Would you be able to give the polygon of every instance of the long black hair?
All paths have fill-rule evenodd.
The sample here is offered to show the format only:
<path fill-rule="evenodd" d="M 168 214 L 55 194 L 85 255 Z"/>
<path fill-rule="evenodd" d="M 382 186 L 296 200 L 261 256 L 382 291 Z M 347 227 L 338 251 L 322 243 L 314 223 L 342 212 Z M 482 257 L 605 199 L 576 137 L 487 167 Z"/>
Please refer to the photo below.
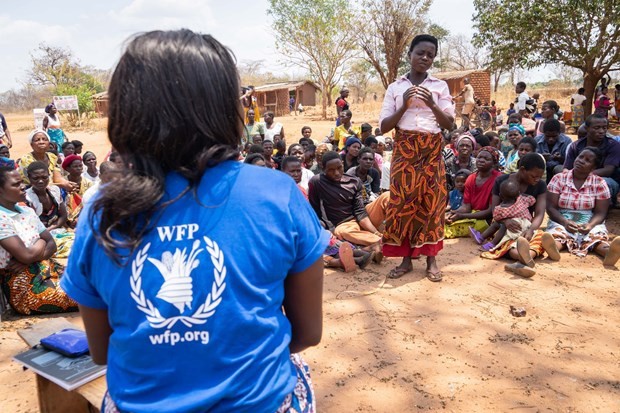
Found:
<path fill-rule="evenodd" d="M 100 216 L 99 230 L 95 232 L 98 241 L 110 258 L 120 265 L 127 256 L 121 256 L 118 249 L 125 248 L 131 253 L 140 243 L 145 233 L 152 229 L 158 211 L 168 204 L 159 204 L 164 193 L 165 175 L 174 170 L 189 180 L 189 185 L 183 193 L 196 188 L 205 170 L 227 160 L 237 159 L 243 120 L 243 114 L 238 97 L 239 83 L 234 57 L 230 51 L 211 36 L 198 34 L 186 29 L 174 31 L 153 31 L 136 36 L 130 41 L 113 74 L 109 88 L 109 107 L 108 132 L 111 143 L 122 158 L 125 168 L 124 176 L 114 184 L 102 187 L 102 195 L 97 198 L 89 218 L 92 227 L 96 216 Z"/>

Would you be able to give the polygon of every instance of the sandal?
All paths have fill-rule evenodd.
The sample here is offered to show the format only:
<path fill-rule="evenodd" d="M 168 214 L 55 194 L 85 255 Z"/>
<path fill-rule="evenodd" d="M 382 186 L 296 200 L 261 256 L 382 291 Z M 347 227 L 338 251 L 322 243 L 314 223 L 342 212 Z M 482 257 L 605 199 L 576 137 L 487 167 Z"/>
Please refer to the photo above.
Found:
<path fill-rule="evenodd" d="M 530 245 L 528 241 L 523 237 L 519 237 L 516 242 L 516 248 L 519 258 L 519 262 L 529 267 L 534 267 L 535 263 L 532 258 L 530 254 Z"/>
<path fill-rule="evenodd" d="M 427 269 L 426 272 L 426 278 L 433 282 L 438 282 L 442 281 L 442 273 L 441 271 L 435 272 L 433 272 Z"/>
<path fill-rule="evenodd" d="M 399 267 L 395 267 L 388 273 L 387 277 L 391 279 L 397 279 L 410 272 L 412 272 L 413 268 L 412 267 L 407 269 Z"/>
<path fill-rule="evenodd" d="M 340 246 L 338 251 L 340 262 L 341 262 L 346 273 L 352 272 L 356 270 L 357 266 L 354 260 L 352 247 L 349 243 L 343 242 Z"/>
<path fill-rule="evenodd" d="M 483 244 L 484 240 L 482 237 L 481 233 L 472 227 L 469 227 L 470 235 L 475 241 L 478 244 Z"/>
<path fill-rule="evenodd" d="M 519 262 L 517 262 L 510 264 L 506 264 L 504 267 L 505 271 L 518 275 L 525 278 L 530 278 L 537 274 L 535 270 Z"/>
<path fill-rule="evenodd" d="M 604 266 L 615 266 L 620 258 L 620 237 L 616 237 L 610 244 L 609 249 L 604 258 L 603 263 Z"/>
<path fill-rule="evenodd" d="M 542 248 L 544 249 L 550 259 L 554 261 L 559 261 L 561 258 L 560 253 L 553 237 L 550 233 L 546 232 L 542 234 L 541 241 Z"/>
<path fill-rule="evenodd" d="M 483 251 L 487 252 L 495 248 L 495 246 L 492 242 L 488 242 L 484 244 L 479 248 Z"/>

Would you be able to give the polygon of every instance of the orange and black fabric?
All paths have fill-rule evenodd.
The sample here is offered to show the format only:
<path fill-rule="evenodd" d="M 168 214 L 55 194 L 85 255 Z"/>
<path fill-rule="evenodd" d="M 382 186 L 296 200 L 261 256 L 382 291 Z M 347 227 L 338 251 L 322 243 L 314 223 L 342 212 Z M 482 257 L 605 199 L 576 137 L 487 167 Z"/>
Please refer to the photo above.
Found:
<path fill-rule="evenodd" d="M 400 257 L 410 256 L 415 257 L 420 255 L 435 256 L 443 247 L 445 212 L 447 196 L 445 167 L 442 156 L 442 135 L 438 134 L 397 129 L 391 165 L 390 186 L 390 198 L 386 215 L 386 227 L 383 237 L 383 252 L 385 256 Z"/>

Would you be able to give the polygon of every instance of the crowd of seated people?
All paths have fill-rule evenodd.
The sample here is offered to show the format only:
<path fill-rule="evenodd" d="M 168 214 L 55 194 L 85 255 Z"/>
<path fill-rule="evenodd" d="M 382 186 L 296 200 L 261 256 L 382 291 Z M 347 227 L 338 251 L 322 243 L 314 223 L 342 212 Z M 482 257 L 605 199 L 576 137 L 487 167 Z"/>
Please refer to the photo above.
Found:
<path fill-rule="evenodd" d="M 84 144 L 78 140 L 60 143 L 60 153 L 52 143 L 46 131 L 38 129 L 31 132 L 27 138 L 32 150 L 16 160 L 12 159 L 8 148 L 0 148 L 0 272 L 1 288 L 13 309 L 20 314 L 33 314 L 76 311 L 78 306 L 58 286 L 64 268 L 58 260 L 67 258 L 72 247 L 75 235 L 74 229 L 81 216 L 87 194 L 94 196 L 99 185 L 108 183 L 117 178 L 123 164 L 115 153 L 109 157 L 117 162 L 107 161 L 98 169 L 96 155 L 92 152 L 81 154 Z"/>
<path fill-rule="evenodd" d="M 446 211 L 445 238 L 470 237 L 480 246 L 482 258 L 496 259 L 507 255 L 517 261 L 505 266 L 506 270 L 528 277 L 534 274 L 535 258 L 545 254 L 552 260 L 560 260 L 560 251 L 565 249 L 578 256 L 584 256 L 590 251 L 602 256 L 604 265 L 615 265 L 620 257 L 620 239 L 609 240 L 605 224 L 608 209 L 615 204 L 619 188 L 620 142 L 607 135 L 608 119 L 597 115 L 590 115 L 579 129 L 576 142 L 564 134 L 562 124 L 550 115 L 540 121 L 536 129 L 540 134 L 529 137 L 521 123 L 521 115 L 514 113 L 497 133 L 458 129 L 445 135 L 443 154 L 449 195 Z M 333 135 L 318 143 L 312 139 L 312 129 L 304 125 L 299 139 L 287 146 L 281 125 L 274 123 L 272 114 L 266 113 L 270 140 L 265 137 L 265 125 L 257 124 L 245 129 L 240 161 L 260 167 L 268 167 L 291 176 L 310 203 L 324 227 L 332 233 L 332 241 L 325 253 L 325 265 L 349 271 L 382 261 L 381 246 L 385 212 L 389 199 L 390 162 L 393 145 L 391 137 L 372 134 L 372 125 L 364 123 L 360 128 L 352 126 L 349 109 L 341 111 L 340 122 Z M 58 154 L 45 131 L 35 130 L 28 137 L 32 150 L 15 162 L 11 161 L 8 147 L 0 147 L 7 183 L 14 174 L 25 190 L 22 198 L 14 199 L 15 210 L 2 210 L 2 220 L 38 218 L 39 238 L 46 243 L 23 239 L 18 226 L 12 225 L 21 241 L 17 248 L 33 248 L 31 255 L 18 254 L 12 241 L 0 240 L 1 253 L 6 255 L 3 271 L 3 288 L 12 306 L 19 312 L 30 313 L 74 310 L 74 305 L 59 298 L 53 268 L 62 268 L 54 259 L 67 257 L 73 242 L 73 232 L 86 200 L 92 199 L 100 185 L 112 182 L 124 166 L 115 152 L 98 169 L 96 155 L 90 150 L 81 155 L 83 144 L 78 141 L 65 142 Z M 42 281 L 51 291 L 40 298 L 17 294 L 17 284 L 41 275 L 46 270 L 49 278 Z M 553 103 L 544 102 L 542 112 L 555 110 Z M 546 214 L 550 218 L 545 231 L 542 223 Z"/>

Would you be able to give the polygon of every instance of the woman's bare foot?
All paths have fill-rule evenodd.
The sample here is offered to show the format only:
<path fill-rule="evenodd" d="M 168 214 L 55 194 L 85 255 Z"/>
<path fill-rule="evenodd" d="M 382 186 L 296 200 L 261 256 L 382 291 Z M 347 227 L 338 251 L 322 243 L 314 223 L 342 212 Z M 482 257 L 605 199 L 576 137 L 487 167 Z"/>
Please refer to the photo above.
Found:
<path fill-rule="evenodd" d="M 426 277 L 431 281 L 434 282 L 438 282 L 442 280 L 442 273 L 437 264 L 436 259 L 435 257 L 428 256 L 427 259 Z"/>
<path fill-rule="evenodd" d="M 403 259 L 400 265 L 391 270 L 388 274 L 388 278 L 395 279 L 400 278 L 407 273 L 411 272 L 413 268 L 412 265 L 412 261 L 410 257 L 403 257 Z"/>

